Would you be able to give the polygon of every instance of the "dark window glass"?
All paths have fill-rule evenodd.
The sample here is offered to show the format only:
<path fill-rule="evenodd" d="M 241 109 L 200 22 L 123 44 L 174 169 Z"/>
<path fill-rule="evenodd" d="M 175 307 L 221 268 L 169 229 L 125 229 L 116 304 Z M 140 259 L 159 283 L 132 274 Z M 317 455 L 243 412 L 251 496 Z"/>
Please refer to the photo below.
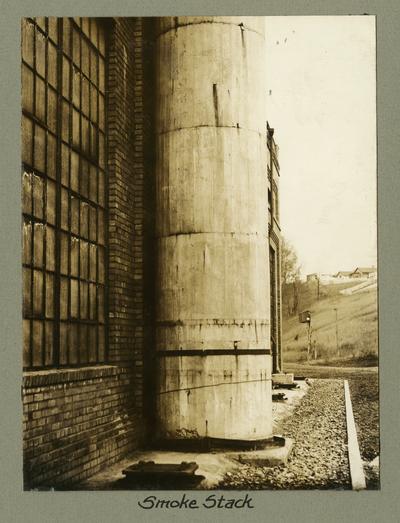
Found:
<path fill-rule="evenodd" d="M 95 19 L 42 17 L 22 19 L 22 197 L 23 227 L 22 234 L 23 254 L 23 361 L 25 369 L 103 363 L 106 359 L 104 296 L 106 292 L 105 261 L 107 253 L 107 228 L 105 152 L 105 38 L 102 22 Z"/>

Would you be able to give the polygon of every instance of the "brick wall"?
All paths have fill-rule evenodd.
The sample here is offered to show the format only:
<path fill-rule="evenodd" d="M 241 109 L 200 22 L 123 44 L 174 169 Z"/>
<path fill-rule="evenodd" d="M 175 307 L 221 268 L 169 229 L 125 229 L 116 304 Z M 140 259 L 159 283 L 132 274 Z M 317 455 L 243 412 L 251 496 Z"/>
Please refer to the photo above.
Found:
<path fill-rule="evenodd" d="M 52 486 L 68 485 L 79 481 L 99 471 L 103 466 L 113 463 L 133 448 L 140 438 L 140 424 L 131 413 L 132 393 L 131 394 L 132 374 L 129 369 L 113 366 L 101 366 L 101 367 L 61 371 L 43 371 L 36 373 L 26 373 L 24 377 L 23 414 L 24 436 L 24 476 L 25 488 L 31 488 L 39 485 Z"/>
<path fill-rule="evenodd" d="M 109 217 L 108 242 L 109 246 L 108 269 L 108 365 L 81 369 L 50 370 L 25 373 L 23 379 L 24 453 L 24 476 L 26 489 L 41 485 L 52 486 L 67 485 L 88 477 L 107 465 L 113 463 L 143 443 L 151 416 L 144 415 L 152 403 L 151 367 L 152 319 L 152 271 L 153 263 L 152 244 L 153 200 L 151 131 L 151 99 L 148 95 L 151 81 L 151 44 L 143 44 L 144 32 L 148 32 L 151 22 L 138 18 L 118 18 L 109 21 L 108 88 L 108 197 Z"/>

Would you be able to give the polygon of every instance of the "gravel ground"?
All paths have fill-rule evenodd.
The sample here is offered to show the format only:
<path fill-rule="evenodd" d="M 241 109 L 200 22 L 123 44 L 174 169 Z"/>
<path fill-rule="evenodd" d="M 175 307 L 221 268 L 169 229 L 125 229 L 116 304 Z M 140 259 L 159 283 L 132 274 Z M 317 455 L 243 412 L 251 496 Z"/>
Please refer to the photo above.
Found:
<path fill-rule="evenodd" d="M 370 466 L 369 463 L 379 456 L 380 449 L 379 432 L 379 392 L 378 371 L 378 367 L 344 367 L 312 366 L 288 364 L 285 370 L 303 376 L 319 378 L 339 378 L 347 379 L 349 383 L 350 393 L 357 432 L 361 456 L 365 464 L 364 468 L 366 475 L 368 489 L 379 489 L 379 466 Z"/>
<path fill-rule="evenodd" d="M 324 379 L 313 381 L 307 394 L 295 410 L 293 415 L 285 420 L 280 428 L 283 435 L 295 439 L 295 444 L 287 465 L 273 468 L 244 465 L 236 472 L 226 474 L 222 482 L 218 485 L 218 489 L 351 489 L 346 440 L 347 437 L 345 411 L 343 380 Z"/>

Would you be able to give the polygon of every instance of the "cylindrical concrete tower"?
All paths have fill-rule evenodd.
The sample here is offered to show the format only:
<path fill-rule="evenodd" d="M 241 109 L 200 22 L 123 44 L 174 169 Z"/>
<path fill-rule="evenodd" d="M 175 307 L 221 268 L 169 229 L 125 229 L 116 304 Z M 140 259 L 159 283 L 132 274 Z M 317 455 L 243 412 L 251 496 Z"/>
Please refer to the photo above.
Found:
<path fill-rule="evenodd" d="M 156 121 L 157 159 L 157 247 L 158 251 L 156 341 L 158 372 L 157 411 L 158 419 L 158 436 L 166 439 L 201 437 L 248 440 L 266 439 L 272 436 L 271 374 L 268 248 L 268 211 L 265 128 L 266 124 L 264 17 L 167 17 L 158 20 L 157 45 L 157 117 Z"/>

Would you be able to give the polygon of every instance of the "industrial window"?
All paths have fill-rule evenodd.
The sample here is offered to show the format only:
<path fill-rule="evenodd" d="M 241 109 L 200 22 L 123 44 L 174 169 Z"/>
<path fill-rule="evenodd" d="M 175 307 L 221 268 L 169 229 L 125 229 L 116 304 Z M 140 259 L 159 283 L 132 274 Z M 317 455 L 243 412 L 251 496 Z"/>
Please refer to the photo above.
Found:
<path fill-rule="evenodd" d="M 106 47 L 104 27 L 99 20 L 86 18 L 51 18 L 22 19 L 22 151 L 23 271 L 23 365 L 28 369 L 101 363 L 106 360 L 106 330 L 107 188 L 105 145 L 105 87 Z"/>
<path fill-rule="evenodd" d="M 273 187 L 272 192 L 272 204 L 273 214 L 276 219 L 279 220 L 279 211 L 278 198 L 277 191 L 275 187 Z"/>
<path fill-rule="evenodd" d="M 276 257 L 275 250 L 270 246 L 269 253 L 270 281 L 270 312 L 271 334 L 271 341 L 274 352 L 275 351 L 277 336 L 277 320 L 276 316 L 277 296 L 277 288 L 276 284 L 277 280 L 276 267 Z"/>

